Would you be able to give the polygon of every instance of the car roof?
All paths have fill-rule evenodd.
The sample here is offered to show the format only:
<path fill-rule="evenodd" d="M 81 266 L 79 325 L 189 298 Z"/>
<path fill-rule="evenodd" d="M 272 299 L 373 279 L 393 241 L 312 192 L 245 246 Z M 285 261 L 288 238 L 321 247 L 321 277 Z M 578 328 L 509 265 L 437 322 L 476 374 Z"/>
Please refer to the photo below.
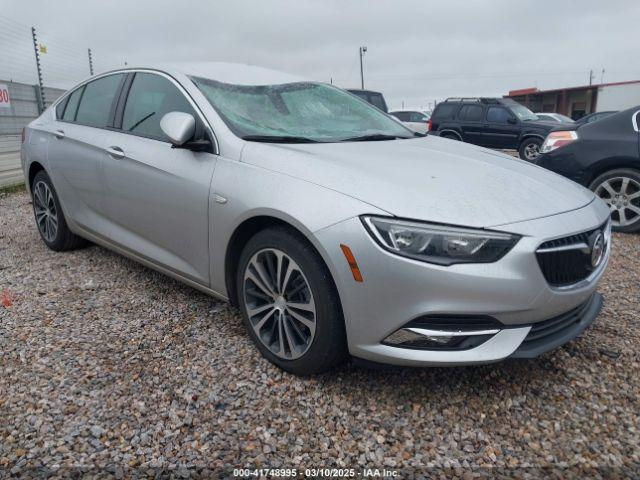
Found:
<path fill-rule="evenodd" d="M 129 66 L 119 70 L 132 70 L 145 69 L 158 70 L 170 74 L 180 74 L 205 78 L 231 84 L 253 86 L 313 81 L 306 78 L 258 66 L 238 63 L 216 62 L 180 62 L 176 63 L 144 64 L 135 66 Z"/>
<path fill-rule="evenodd" d="M 427 109 L 421 108 L 415 107 L 417 108 L 406 108 L 396 109 L 390 110 L 390 114 L 392 112 L 420 112 L 424 113 L 425 112 L 429 112 L 429 110 Z"/>
<path fill-rule="evenodd" d="M 377 91 L 370 90 L 364 89 L 358 89 L 350 88 L 346 90 L 350 92 L 360 92 L 367 93 L 378 94 L 382 95 L 382 93 Z"/>

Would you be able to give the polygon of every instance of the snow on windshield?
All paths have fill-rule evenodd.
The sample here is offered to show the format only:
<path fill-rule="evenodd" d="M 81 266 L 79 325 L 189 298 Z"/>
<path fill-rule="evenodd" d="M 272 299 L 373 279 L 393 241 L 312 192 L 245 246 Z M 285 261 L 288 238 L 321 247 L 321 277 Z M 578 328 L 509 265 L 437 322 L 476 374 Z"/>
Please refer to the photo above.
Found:
<path fill-rule="evenodd" d="M 301 82 L 277 85 L 257 86 L 232 85 L 197 77 L 191 78 L 232 131 L 240 137 L 254 135 L 302 137 L 318 141 L 337 141 L 358 136 L 379 134 L 406 137 L 413 136 L 408 130 L 374 107 L 346 92 L 335 87 L 319 83 Z"/>

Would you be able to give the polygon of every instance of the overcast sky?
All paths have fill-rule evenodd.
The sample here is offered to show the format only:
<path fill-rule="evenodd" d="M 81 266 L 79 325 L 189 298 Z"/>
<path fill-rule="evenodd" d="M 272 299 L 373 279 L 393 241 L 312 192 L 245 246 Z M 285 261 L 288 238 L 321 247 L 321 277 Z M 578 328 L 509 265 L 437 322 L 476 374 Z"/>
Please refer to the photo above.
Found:
<path fill-rule="evenodd" d="M 422 106 L 449 96 L 502 95 L 513 89 L 536 86 L 541 89 L 588 84 L 590 68 L 594 70 L 595 82 L 600 82 L 603 67 L 605 82 L 640 79 L 640 55 L 637 48 L 640 25 L 640 0 L 547 1 L 511 0 L 460 1 L 397 0 L 393 1 L 336 0 L 184 1 L 143 0 L 81 1 L 62 0 L 50 1 L 3 0 L 0 15 L 0 79 L 35 81 L 33 48 L 28 27 L 34 25 L 48 52 L 42 56 L 45 82 L 69 87 L 88 74 L 86 47 L 92 48 L 96 72 L 125 64 L 134 65 L 151 61 L 228 61 L 256 64 L 347 87 L 360 87 L 358 47 L 365 44 L 369 48 L 364 58 L 365 87 L 382 91 L 391 106 Z"/>

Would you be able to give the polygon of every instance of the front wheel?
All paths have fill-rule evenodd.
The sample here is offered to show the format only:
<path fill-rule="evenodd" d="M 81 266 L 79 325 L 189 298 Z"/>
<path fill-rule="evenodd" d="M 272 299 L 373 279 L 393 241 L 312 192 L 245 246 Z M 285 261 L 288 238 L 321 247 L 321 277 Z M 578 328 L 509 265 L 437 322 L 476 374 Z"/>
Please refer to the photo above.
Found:
<path fill-rule="evenodd" d="M 543 142 L 542 140 L 536 137 L 530 137 L 522 141 L 519 148 L 519 155 L 521 159 L 531 162 L 535 160 L 540 154 L 540 148 Z"/>
<path fill-rule="evenodd" d="M 332 278 L 322 259 L 311 245 L 295 231 L 282 227 L 274 227 L 259 232 L 246 244 L 240 259 L 237 278 L 237 290 L 239 294 L 239 304 L 243 319 L 250 336 L 264 357 L 281 368 L 294 374 L 305 375 L 324 372 L 341 362 L 346 356 L 346 337 L 341 306 Z"/>
<path fill-rule="evenodd" d="M 621 232 L 634 232 L 640 230 L 640 171 L 633 169 L 617 169 L 605 173 L 596 178 L 591 184 L 589 188 L 609 206 L 611 213 L 612 229 Z"/>

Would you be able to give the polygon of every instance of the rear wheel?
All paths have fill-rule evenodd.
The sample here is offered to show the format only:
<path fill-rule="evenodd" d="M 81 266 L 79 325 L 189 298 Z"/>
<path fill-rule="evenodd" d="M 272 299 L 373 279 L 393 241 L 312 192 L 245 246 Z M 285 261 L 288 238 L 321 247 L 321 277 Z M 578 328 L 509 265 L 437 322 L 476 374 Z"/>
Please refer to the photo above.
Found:
<path fill-rule="evenodd" d="M 237 288 L 241 313 L 250 336 L 264 357 L 281 368 L 294 374 L 303 375 L 324 372 L 342 361 L 346 355 L 346 338 L 340 302 L 328 269 L 313 247 L 297 233 L 287 228 L 277 227 L 261 231 L 248 241 L 241 256 L 237 279 Z"/>
<path fill-rule="evenodd" d="M 452 133 L 444 133 L 439 136 L 442 138 L 444 138 L 452 140 L 461 141 L 461 138 L 456 135 Z"/>
<path fill-rule="evenodd" d="M 529 137 L 522 141 L 519 148 L 519 155 L 521 159 L 528 161 L 534 161 L 540 154 L 540 148 L 543 142 L 542 140 L 536 137 Z"/>
<path fill-rule="evenodd" d="M 617 169 L 605 173 L 596 178 L 590 185 L 590 189 L 608 205 L 611 211 L 612 229 L 622 232 L 632 232 L 640 230 L 640 171 L 632 169 Z"/>
<path fill-rule="evenodd" d="M 76 235 L 69 230 L 54 187 L 47 173 L 43 169 L 35 175 L 31 188 L 33 208 L 37 227 L 41 237 L 45 244 L 51 249 L 55 251 L 63 251 L 76 249 L 86 244 L 86 240 Z"/>

